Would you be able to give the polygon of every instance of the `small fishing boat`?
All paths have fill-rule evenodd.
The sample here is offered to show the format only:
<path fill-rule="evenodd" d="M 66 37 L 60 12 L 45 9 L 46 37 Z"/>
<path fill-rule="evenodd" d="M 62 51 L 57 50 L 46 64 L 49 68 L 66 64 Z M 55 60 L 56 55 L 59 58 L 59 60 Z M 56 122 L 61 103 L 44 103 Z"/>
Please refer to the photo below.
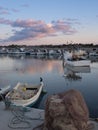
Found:
<path fill-rule="evenodd" d="M 8 86 L 0 88 L 0 100 L 4 98 L 6 94 L 10 91 L 11 87 L 12 86 Z"/>
<path fill-rule="evenodd" d="M 13 90 L 9 92 L 6 96 L 6 99 L 10 101 L 11 103 L 12 104 L 17 106 L 21 106 L 26 107 L 31 106 L 35 104 L 39 98 L 43 89 L 43 84 L 44 86 L 42 78 L 40 78 L 40 84 L 36 85 L 32 85 L 25 83 L 27 84 L 23 83 L 17 83 L 17 84 L 13 89 Z"/>
<path fill-rule="evenodd" d="M 78 66 L 83 67 L 91 66 L 90 65 L 90 60 L 87 60 L 85 57 L 81 56 L 82 57 L 78 56 L 80 57 L 73 55 L 73 53 L 70 53 L 68 52 L 64 54 L 64 58 L 65 64 L 72 66 L 80 67 Z"/>

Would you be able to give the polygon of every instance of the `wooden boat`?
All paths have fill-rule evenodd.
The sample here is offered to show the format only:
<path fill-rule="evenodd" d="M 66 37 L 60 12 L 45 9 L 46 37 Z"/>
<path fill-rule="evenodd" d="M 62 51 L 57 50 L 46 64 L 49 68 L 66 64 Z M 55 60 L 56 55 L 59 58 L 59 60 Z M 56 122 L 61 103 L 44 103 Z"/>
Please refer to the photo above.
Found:
<path fill-rule="evenodd" d="M 10 101 L 11 103 L 12 104 L 18 106 L 24 106 L 22 107 L 30 106 L 34 105 L 37 101 L 38 100 L 43 89 L 43 82 L 41 77 L 40 79 L 40 84 L 36 85 L 32 85 L 28 84 L 19 83 L 15 86 L 13 90 L 9 92 L 6 96 L 6 99 Z"/>
<path fill-rule="evenodd" d="M 68 52 L 64 54 L 65 65 L 66 64 L 72 66 L 80 67 L 78 66 L 82 67 L 85 67 L 90 66 L 90 60 L 88 60 L 84 57 L 83 56 L 79 57 L 76 57 L 71 53 Z"/>
<path fill-rule="evenodd" d="M 12 86 L 8 86 L 0 88 L 0 100 L 4 98 L 6 94 L 10 91 L 11 87 Z"/>

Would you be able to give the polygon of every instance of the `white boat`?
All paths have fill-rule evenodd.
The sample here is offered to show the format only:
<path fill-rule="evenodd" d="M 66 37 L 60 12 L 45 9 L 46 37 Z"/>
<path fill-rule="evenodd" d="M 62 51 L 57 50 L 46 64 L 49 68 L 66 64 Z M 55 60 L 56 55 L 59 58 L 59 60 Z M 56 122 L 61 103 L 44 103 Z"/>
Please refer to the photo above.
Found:
<path fill-rule="evenodd" d="M 77 66 L 85 67 L 90 66 L 90 60 L 86 60 L 82 59 L 76 60 L 76 61 L 68 59 L 67 61 L 66 61 L 68 65 L 72 66 L 76 66 L 79 67 Z"/>
<path fill-rule="evenodd" d="M 66 52 L 68 53 L 64 53 L 64 60 L 65 64 L 67 64 L 71 66 L 76 66 L 76 67 L 80 66 L 83 67 L 84 66 L 85 67 L 90 66 L 90 60 L 88 60 L 84 57 L 83 56 L 79 57 L 74 57 L 72 53 Z"/>
<path fill-rule="evenodd" d="M 87 52 L 83 50 L 79 50 L 81 49 L 77 50 L 76 50 L 72 53 L 75 53 L 73 54 L 79 57 L 86 55 L 87 55 Z"/>
<path fill-rule="evenodd" d="M 97 57 L 98 57 L 98 53 L 96 52 L 91 52 L 90 54 L 89 52 L 89 57 L 94 57 L 92 56 Z"/>
<path fill-rule="evenodd" d="M 18 106 L 23 106 L 24 107 L 31 106 L 35 104 L 39 98 L 43 89 L 43 82 L 41 77 L 40 79 L 40 84 L 36 85 L 32 85 L 28 84 L 19 83 L 15 86 L 13 90 L 9 92 L 6 96 L 6 99 L 11 102 L 11 104 Z"/>
<path fill-rule="evenodd" d="M 11 87 L 12 86 L 8 86 L 0 88 L 0 100 L 3 99 L 6 94 L 10 91 Z"/>

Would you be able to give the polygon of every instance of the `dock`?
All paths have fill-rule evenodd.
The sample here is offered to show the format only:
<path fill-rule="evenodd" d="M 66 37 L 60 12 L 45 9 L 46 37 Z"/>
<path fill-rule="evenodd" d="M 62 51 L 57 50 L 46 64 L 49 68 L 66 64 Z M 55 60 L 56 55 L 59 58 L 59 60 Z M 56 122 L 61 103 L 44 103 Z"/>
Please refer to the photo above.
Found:
<path fill-rule="evenodd" d="M 0 102 L 0 130 L 10 130 L 15 129 L 20 130 L 24 129 L 28 130 L 32 130 L 36 127 L 40 125 L 44 122 L 44 110 L 33 108 L 25 108 L 12 106 L 12 108 L 8 109 L 5 108 L 5 106 L 4 102 Z"/>
<path fill-rule="evenodd" d="M 12 108 L 8 109 L 5 108 L 5 106 L 4 102 L 1 101 L 0 104 L 0 130 L 11 130 L 15 129 L 20 130 L 41 130 L 40 128 L 36 129 L 34 129 L 38 126 L 39 126 L 44 123 L 44 117 L 45 111 L 41 109 L 32 108 L 28 108 L 27 106 L 27 108 L 17 107 L 13 106 Z M 89 122 L 93 124 L 94 128 L 90 129 L 91 130 L 98 130 L 98 121 L 90 120 Z"/>

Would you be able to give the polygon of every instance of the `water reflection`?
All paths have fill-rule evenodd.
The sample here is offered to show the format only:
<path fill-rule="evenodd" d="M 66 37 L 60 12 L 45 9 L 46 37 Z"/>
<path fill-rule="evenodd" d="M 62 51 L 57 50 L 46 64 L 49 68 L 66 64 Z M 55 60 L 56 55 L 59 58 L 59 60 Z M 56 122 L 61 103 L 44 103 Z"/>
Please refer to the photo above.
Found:
<path fill-rule="evenodd" d="M 82 79 L 82 75 L 79 74 L 83 73 L 90 73 L 91 71 L 91 70 L 90 66 L 85 67 L 83 66 L 84 67 L 80 66 L 70 66 L 66 64 L 67 65 L 63 65 L 64 75 L 64 77 L 70 80 L 81 80 Z"/>
<path fill-rule="evenodd" d="M 98 56 L 89 56 L 89 58 L 91 61 L 92 62 L 98 62 Z"/>
<path fill-rule="evenodd" d="M 18 54 L 13 55 L 15 54 L 0 54 L 0 58 L 7 57 L 13 58 L 16 59 L 26 59 L 27 58 L 32 59 L 30 58 L 36 59 L 47 60 L 51 59 L 49 60 L 53 60 L 55 59 L 58 60 L 56 59 L 61 60 L 62 58 L 62 56 L 60 55 L 32 55 Z"/>
<path fill-rule="evenodd" d="M 6 71 L 16 71 L 22 73 L 32 73 L 30 74 L 42 73 L 54 71 L 59 71 L 61 72 L 59 65 L 61 64 L 58 63 L 58 59 L 54 57 L 54 60 L 52 55 L 52 59 L 49 55 L 48 57 L 43 59 L 43 58 L 39 56 L 35 57 L 34 56 L 18 55 L 6 55 L 6 58 L 5 56 L 1 56 L 0 59 L 0 72 L 3 71 L 3 72 Z"/>
<path fill-rule="evenodd" d="M 39 60 L 33 59 L 34 60 L 30 59 L 24 59 L 19 62 L 16 60 L 14 62 L 14 66 L 17 70 L 18 72 L 23 73 L 27 73 L 31 74 L 29 73 L 33 74 L 42 73 L 40 74 L 44 73 L 49 72 L 47 73 L 57 71 L 61 71 L 59 67 L 59 63 L 57 64 L 58 61 L 54 60 L 53 61 L 47 60 L 41 60 L 37 59 Z"/>
<path fill-rule="evenodd" d="M 33 76 L 36 77 L 43 75 L 45 75 L 51 73 L 62 73 L 62 68 L 59 60 L 54 58 L 55 59 L 50 59 L 49 57 L 46 59 L 42 59 L 38 58 L 36 59 L 31 56 L 23 56 L 22 54 L 22 57 L 12 56 L 6 55 L 8 56 L 1 56 L 0 59 L 0 75 L 3 75 L 1 76 L 0 77 L 1 82 L 2 80 L 2 84 L 4 80 L 5 84 L 7 81 L 7 83 L 13 80 L 15 81 L 15 80 L 17 81 L 18 80 L 23 82 L 25 79 L 28 83 L 28 79 L 30 80 L 31 78 L 29 79 L 29 78 L 31 75 L 33 79 Z M 12 80 L 11 78 L 12 76 Z"/>

